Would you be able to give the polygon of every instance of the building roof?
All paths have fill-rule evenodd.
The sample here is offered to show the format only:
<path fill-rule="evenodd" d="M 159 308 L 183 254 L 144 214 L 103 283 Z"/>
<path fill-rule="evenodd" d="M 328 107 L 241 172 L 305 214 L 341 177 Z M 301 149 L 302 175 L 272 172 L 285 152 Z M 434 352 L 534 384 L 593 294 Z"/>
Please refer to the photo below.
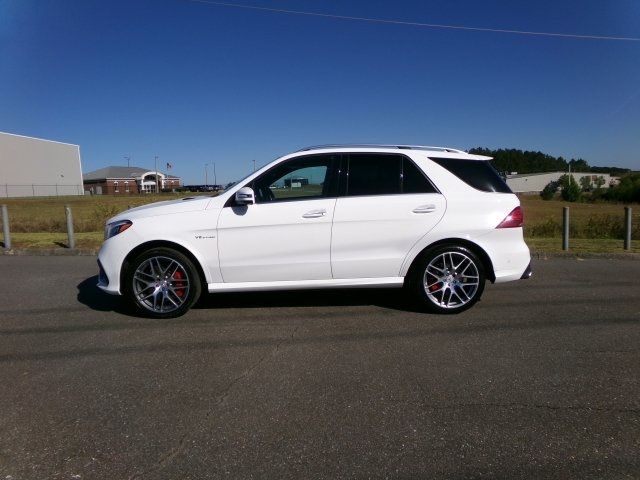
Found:
<path fill-rule="evenodd" d="M 112 179 L 119 179 L 139 177 L 144 174 L 153 171 L 146 168 L 121 166 L 109 166 L 104 168 L 83 174 L 83 181 L 90 181 Z M 158 170 L 158 173 L 163 175 L 167 178 L 172 178 L 177 179 L 178 177 L 167 174 Z"/>
<path fill-rule="evenodd" d="M 519 178 L 539 176 L 546 175 L 559 175 L 557 174 L 564 175 L 570 173 L 565 171 L 552 171 L 550 172 L 537 172 L 518 174 L 508 174 L 507 179 Z M 605 176 L 610 175 L 607 173 L 603 174 L 599 174 L 594 172 L 570 172 L 573 175 L 600 175 Z"/>

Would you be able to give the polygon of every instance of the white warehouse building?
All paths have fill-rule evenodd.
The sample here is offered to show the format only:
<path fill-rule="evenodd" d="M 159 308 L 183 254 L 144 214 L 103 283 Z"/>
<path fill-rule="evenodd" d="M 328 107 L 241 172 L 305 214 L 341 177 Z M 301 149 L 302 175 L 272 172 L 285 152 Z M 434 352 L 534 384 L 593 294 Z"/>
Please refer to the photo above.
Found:
<path fill-rule="evenodd" d="M 546 185 L 553 181 L 557 181 L 568 172 L 545 172 L 543 173 L 513 174 L 507 176 L 506 182 L 514 193 L 538 193 L 542 191 Z M 618 178 L 605 173 L 571 172 L 572 177 L 579 183 L 582 177 L 590 177 L 594 184 L 597 177 L 601 177 L 605 180 L 601 188 L 608 188 L 613 184 L 617 184 Z"/>
<path fill-rule="evenodd" d="M 84 195 L 79 146 L 71 144 L 0 132 L 0 198 L 15 197 L 78 195 Z"/>

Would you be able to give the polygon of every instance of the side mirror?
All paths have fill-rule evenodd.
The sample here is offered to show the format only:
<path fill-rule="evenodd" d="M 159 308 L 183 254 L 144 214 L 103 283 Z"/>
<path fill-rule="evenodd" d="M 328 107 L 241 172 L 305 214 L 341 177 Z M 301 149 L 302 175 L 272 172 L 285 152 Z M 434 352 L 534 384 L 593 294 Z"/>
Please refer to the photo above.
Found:
<path fill-rule="evenodd" d="M 236 204 L 241 205 L 249 205 L 255 203 L 255 197 L 253 189 L 249 187 L 243 187 L 237 191 L 235 195 L 235 200 Z"/>

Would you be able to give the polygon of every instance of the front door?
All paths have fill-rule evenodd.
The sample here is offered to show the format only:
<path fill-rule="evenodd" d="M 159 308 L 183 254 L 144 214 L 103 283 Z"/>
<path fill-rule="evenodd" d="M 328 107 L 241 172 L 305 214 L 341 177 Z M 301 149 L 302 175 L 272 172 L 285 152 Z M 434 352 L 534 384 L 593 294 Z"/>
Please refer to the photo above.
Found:
<path fill-rule="evenodd" d="M 256 201 L 254 205 L 242 206 L 229 205 L 222 209 L 218 224 L 218 245 L 221 273 L 225 283 L 288 281 L 331 279 L 330 247 L 332 222 L 336 200 L 336 171 L 338 167 L 338 157 L 334 155 L 308 155 L 286 160 L 278 164 L 247 185 L 254 190 Z"/>

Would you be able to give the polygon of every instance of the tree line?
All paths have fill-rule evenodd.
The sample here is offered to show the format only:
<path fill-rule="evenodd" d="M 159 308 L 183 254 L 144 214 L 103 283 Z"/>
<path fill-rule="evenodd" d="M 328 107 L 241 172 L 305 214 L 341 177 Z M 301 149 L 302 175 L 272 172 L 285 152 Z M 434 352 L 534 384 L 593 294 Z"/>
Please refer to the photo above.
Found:
<path fill-rule="evenodd" d="M 493 157 L 492 164 L 498 171 L 504 174 L 515 172 L 520 174 L 559 171 L 568 171 L 570 166 L 572 172 L 580 172 L 607 173 L 613 176 L 621 176 L 630 172 L 630 169 L 615 167 L 606 167 L 590 166 L 586 160 L 582 159 L 566 159 L 562 157 L 555 157 L 539 151 L 525 151 L 517 149 L 496 149 L 494 150 L 482 147 L 478 147 L 470 149 L 469 153 Z"/>

